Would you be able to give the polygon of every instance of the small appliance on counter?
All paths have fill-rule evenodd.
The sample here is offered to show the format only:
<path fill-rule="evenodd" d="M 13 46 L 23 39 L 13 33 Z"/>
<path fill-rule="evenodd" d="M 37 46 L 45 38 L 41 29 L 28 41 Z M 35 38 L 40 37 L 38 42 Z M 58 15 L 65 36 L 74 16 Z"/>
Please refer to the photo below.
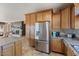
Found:
<path fill-rule="evenodd" d="M 52 36 L 53 38 L 60 37 L 60 32 L 52 32 Z"/>
<path fill-rule="evenodd" d="M 76 38 L 76 35 L 72 33 L 68 33 L 67 36 L 69 38 Z"/>

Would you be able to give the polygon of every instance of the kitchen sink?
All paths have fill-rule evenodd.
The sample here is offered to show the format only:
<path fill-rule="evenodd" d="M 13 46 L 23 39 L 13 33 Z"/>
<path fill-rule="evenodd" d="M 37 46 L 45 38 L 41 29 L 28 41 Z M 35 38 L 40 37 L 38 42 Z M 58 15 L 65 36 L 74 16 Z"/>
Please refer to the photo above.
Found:
<path fill-rule="evenodd" d="M 71 45 L 75 50 L 79 53 L 79 45 Z"/>

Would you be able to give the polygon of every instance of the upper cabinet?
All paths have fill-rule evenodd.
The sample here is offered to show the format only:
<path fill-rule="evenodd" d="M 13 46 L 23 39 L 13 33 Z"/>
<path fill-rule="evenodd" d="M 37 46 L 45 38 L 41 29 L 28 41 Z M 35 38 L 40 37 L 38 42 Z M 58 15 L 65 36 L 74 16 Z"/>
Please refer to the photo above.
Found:
<path fill-rule="evenodd" d="M 43 18 L 42 14 L 43 13 L 37 13 L 37 21 L 43 21 L 42 16 Z"/>
<path fill-rule="evenodd" d="M 79 16 L 79 3 L 74 3 L 75 7 L 75 16 Z"/>
<path fill-rule="evenodd" d="M 52 20 L 53 24 L 52 22 L 53 26 L 51 27 L 53 27 L 53 31 L 59 30 L 60 28 L 60 15 L 61 17 L 60 13 L 61 12 L 57 13 L 53 13 L 53 22 Z"/>
<path fill-rule="evenodd" d="M 75 3 L 74 6 L 75 4 L 75 29 L 79 29 L 79 24 L 78 26 L 79 22 L 79 3 Z"/>
<path fill-rule="evenodd" d="M 62 10 L 61 13 L 61 29 L 70 29 L 70 8 L 66 8 Z"/>
<path fill-rule="evenodd" d="M 79 29 L 79 16 L 75 16 L 75 29 Z"/>
<path fill-rule="evenodd" d="M 52 14 L 52 11 L 50 10 L 46 10 L 48 11 L 42 11 L 37 13 L 37 21 L 51 21 L 52 17 L 51 18 Z"/>
<path fill-rule="evenodd" d="M 47 10 L 41 11 L 36 13 L 36 20 L 37 22 L 42 21 L 49 21 L 50 23 L 50 30 L 54 29 L 53 28 L 52 25 L 53 27 L 53 19 L 52 21 L 53 17 L 52 19 L 53 10 L 51 9 L 52 10 Z"/>
<path fill-rule="evenodd" d="M 61 11 L 61 29 L 70 29 L 74 28 L 75 23 L 74 20 L 75 20 L 74 17 L 75 16 L 74 13 L 74 5 L 70 5 L 72 6 L 69 6 L 65 8 L 62 10 Z"/>
<path fill-rule="evenodd" d="M 30 15 L 26 15 L 25 17 L 26 19 L 25 20 L 25 24 L 29 25 L 30 21 Z"/>
<path fill-rule="evenodd" d="M 47 21 L 51 21 L 52 11 L 47 11 L 43 12 L 43 20 Z"/>

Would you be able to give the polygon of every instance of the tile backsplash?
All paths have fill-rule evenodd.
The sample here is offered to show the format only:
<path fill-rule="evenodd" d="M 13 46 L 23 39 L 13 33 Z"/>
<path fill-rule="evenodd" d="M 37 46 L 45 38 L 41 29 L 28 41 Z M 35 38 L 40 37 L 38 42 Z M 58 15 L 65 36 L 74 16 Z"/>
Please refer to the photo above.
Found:
<path fill-rule="evenodd" d="M 74 34 L 72 33 L 76 34 L 77 37 L 79 37 L 79 29 L 66 29 L 59 31 L 62 32 L 66 34 L 70 33 Z"/>

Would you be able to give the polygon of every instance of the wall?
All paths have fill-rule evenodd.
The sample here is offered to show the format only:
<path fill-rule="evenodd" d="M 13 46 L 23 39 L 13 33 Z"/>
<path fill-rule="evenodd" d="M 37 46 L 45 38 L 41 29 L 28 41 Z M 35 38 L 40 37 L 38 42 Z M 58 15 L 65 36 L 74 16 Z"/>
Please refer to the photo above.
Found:
<path fill-rule="evenodd" d="M 0 3 L 0 21 L 11 21 L 20 20 L 24 20 L 24 14 L 36 11 L 40 10 L 54 8 L 52 9 L 61 8 L 59 7 L 66 5 L 62 3 L 63 4 L 59 3 L 18 3 L 20 4 L 14 3 Z"/>
<path fill-rule="evenodd" d="M 77 37 L 79 37 L 79 29 L 65 29 L 60 31 L 66 33 L 64 34 L 72 33 L 76 34 Z"/>

